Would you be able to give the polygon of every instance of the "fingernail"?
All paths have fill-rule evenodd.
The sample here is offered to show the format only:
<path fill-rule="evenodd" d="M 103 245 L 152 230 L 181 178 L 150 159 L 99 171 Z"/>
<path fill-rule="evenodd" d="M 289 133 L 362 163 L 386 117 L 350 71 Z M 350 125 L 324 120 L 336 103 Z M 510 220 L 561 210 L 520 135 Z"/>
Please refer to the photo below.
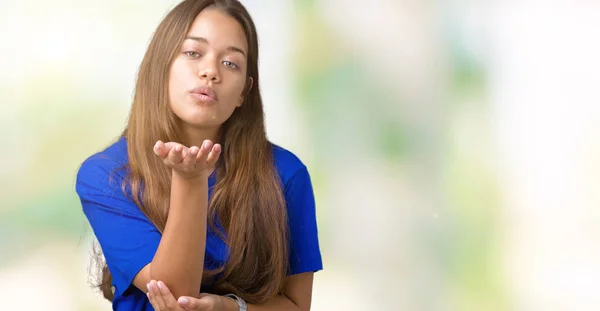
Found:
<path fill-rule="evenodd" d="M 147 287 L 148 291 L 151 291 L 151 283 L 147 283 Z"/>
<path fill-rule="evenodd" d="M 210 143 L 209 141 L 204 141 L 203 146 L 204 148 L 208 148 Z"/>
<path fill-rule="evenodd" d="M 185 305 L 189 304 L 189 299 L 188 299 L 184 297 L 180 297 L 178 301 L 180 304 Z"/>
<path fill-rule="evenodd" d="M 164 283 L 160 281 L 157 283 L 159 288 L 162 289 L 164 288 Z"/>

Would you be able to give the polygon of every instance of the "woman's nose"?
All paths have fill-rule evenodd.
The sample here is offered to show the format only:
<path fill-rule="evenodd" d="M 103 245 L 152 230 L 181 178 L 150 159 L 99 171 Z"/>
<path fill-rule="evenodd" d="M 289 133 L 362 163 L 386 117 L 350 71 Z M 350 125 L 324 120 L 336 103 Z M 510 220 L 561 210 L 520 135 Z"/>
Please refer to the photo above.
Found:
<path fill-rule="evenodd" d="M 205 66 L 197 72 L 198 76 L 202 79 L 205 79 L 209 81 L 213 81 L 214 82 L 219 80 L 219 76 L 218 72 L 215 68 L 214 66 L 206 64 L 208 65 Z"/>

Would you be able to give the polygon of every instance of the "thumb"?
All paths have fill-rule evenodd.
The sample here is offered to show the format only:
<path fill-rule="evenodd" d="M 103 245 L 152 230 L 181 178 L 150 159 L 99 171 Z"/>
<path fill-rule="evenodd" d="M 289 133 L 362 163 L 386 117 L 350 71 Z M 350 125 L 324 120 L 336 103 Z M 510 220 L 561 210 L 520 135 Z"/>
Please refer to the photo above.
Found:
<path fill-rule="evenodd" d="M 166 149 L 165 143 L 159 140 L 159 141 L 156 142 L 153 148 L 154 153 L 159 156 L 162 157 L 163 157 L 168 153 L 170 149 Z"/>
<path fill-rule="evenodd" d="M 193 298 L 194 297 L 183 296 L 178 299 L 178 304 L 186 310 L 193 311 L 191 310 L 196 310 L 198 307 L 197 299 Z"/>

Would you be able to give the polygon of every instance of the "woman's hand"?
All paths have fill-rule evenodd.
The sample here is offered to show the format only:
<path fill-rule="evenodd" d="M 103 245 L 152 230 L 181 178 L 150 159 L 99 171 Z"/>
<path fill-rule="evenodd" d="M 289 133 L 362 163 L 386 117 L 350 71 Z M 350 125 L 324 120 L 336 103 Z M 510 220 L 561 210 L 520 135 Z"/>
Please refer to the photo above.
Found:
<path fill-rule="evenodd" d="M 158 141 L 154 147 L 154 153 L 162 159 L 165 164 L 181 177 L 185 179 L 192 179 L 200 177 L 207 178 L 212 172 L 219 157 L 221 150 L 220 144 L 214 144 L 209 140 L 205 140 L 201 147 L 194 146 L 188 147 L 175 142 L 169 142 L 165 143 Z"/>
<path fill-rule="evenodd" d="M 164 283 L 160 281 L 158 282 L 153 280 L 147 284 L 148 291 L 147 296 L 150 302 L 156 311 L 182 311 L 186 310 L 178 304 L 174 297 Z"/>
<path fill-rule="evenodd" d="M 177 301 L 164 283 L 160 281 L 157 282 L 153 280 L 148 285 L 148 293 L 147 295 L 152 305 L 156 311 L 237 311 L 238 309 L 237 303 L 228 298 L 216 295 L 203 293 L 200 294 L 199 298 L 187 297 L 180 297 Z"/>

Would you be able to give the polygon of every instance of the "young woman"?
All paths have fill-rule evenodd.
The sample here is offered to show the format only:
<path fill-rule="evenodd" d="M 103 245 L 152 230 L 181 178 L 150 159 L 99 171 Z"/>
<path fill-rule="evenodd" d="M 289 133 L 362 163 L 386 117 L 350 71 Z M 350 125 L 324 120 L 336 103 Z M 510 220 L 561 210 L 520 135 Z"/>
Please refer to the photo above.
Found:
<path fill-rule="evenodd" d="M 130 116 L 125 130 L 115 143 L 85 160 L 78 172 L 76 187 L 85 214 L 101 247 L 105 262 L 100 286 L 106 298 L 112 301 L 114 310 L 250 310 L 310 310 L 313 273 L 323 268 L 317 234 L 314 197 L 307 167 L 292 153 L 271 143 L 266 139 L 258 71 L 258 45 L 255 25 L 245 8 L 237 0 L 186 0 L 174 8 L 158 26 L 140 66 Z"/>

